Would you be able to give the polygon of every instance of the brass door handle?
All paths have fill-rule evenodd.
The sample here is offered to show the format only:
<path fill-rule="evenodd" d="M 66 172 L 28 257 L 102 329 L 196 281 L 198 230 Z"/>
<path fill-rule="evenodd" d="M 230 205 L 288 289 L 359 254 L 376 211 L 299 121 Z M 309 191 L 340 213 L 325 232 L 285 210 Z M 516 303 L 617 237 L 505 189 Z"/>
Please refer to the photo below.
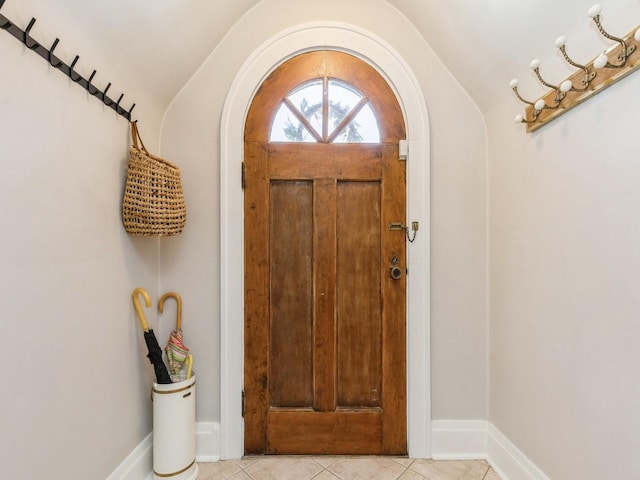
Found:
<path fill-rule="evenodd" d="M 402 276 L 403 273 L 401 267 L 398 265 L 399 261 L 397 257 L 396 256 L 392 256 L 390 260 L 390 266 L 389 264 L 391 278 L 395 280 L 399 280 Z"/>

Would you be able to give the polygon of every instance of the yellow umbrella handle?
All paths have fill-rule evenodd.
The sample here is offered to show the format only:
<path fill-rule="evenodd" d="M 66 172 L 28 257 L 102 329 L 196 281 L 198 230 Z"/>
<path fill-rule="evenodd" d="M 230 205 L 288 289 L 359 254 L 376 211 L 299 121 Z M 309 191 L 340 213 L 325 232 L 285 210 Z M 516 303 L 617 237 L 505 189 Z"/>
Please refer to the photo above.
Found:
<path fill-rule="evenodd" d="M 149 328 L 141 306 L 140 304 L 139 295 L 142 295 L 145 301 L 146 307 L 151 307 L 151 300 L 149 295 L 147 291 L 142 287 L 138 287 L 133 291 L 132 296 L 134 307 L 139 321 L 142 328 L 145 332 L 149 332 Z"/>
<path fill-rule="evenodd" d="M 188 380 L 191 376 L 193 363 L 193 356 L 190 354 L 188 354 L 186 359 L 187 367 L 187 372 L 186 376 Z"/>
<path fill-rule="evenodd" d="M 179 330 L 181 329 L 182 305 L 182 300 L 179 294 L 175 292 L 168 292 L 163 295 L 160 299 L 158 303 L 158 308 L 161 314 L 163 313 L 164 303 L 165 300 L 170 297 L 175 299 L 177 303 L 177 310 L 176 329 Z"/>

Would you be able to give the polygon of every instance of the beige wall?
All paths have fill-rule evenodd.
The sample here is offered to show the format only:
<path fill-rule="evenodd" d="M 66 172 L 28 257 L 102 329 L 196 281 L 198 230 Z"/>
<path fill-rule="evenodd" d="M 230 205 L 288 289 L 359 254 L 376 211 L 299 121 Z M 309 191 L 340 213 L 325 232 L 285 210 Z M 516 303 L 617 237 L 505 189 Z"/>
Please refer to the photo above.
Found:
<path fill-rule="evenodd" d="M 0 399 L 0 461 L 3 478 L 35 479 L 106 478 L 151 430 L 149 391 L 152 371 L 143 351 L 142 334 L 134 316 L 130 294 L 136 286 L 146 286 L 156 301 L 159 271 L 157 239 L 133 239 L 126 234 L 121 223 L 120 210 L 129 141 L 127 121 L 103 105 L 10 36 L 1 31 L 0 54 L 3 64 L 0 94 L 0 198 L 2 225 L 0 244 L 0 288 L 2 292 L 2 344 L 3 384 Z M 111 77 L 114 96 L 124 90 L 123 106 L 137 100 L 142 127 L 149 148 L 157 148 L 160 112 L 139 107 L 150 104 L 131 81 Z M 93 67 L 108 72 L 96 54 Z M 152 309 L 148 315 L 153 326 L 157 321 Z"/>
<path fill-rule="evenodd" d="M 640 215 L 638 111 L 640 100 L 640 77 L 636 73 L 532 134 L 524 134 L 524 128 L 511 120 L 520 107 L 505 91 L 505 100 L 487 116 L 489 135 L 490 283 L 490 421 L 552 479 L 640 478 L 640 408 L 640 387 L 637 381 L 640 356 L 638 341 L 640 337 L 638 277 L 640 270 Z"/>

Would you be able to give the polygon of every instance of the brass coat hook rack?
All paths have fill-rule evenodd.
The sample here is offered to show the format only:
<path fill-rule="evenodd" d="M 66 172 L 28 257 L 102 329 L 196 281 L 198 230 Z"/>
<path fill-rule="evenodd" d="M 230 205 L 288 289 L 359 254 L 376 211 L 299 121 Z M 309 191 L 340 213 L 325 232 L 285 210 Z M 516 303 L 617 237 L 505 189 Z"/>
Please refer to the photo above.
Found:
<path fill-rule="evenodd" d="M 588 12 L 588 16 L 593 20 L 600 34 L 614 43 L 596 58 L 585 64 L 577 63 L 569 57 L 566 51 L 567 40 L 565 36 L 559 36 L 554 45 L 560 50 L 565 62 L 579 69 L 567 78 L 557 86 L 545 81 L 540 74 L 540 63 L 537 59 L 531 62 L 531 67 L 542 85 L 552 89 L 534 101 L 530 101 L 523 98 L 517 89 L 518 83 L 517 79 L 511 80 L 510 87 L 521 102 L 525 104 L 525 113 L 516 115 L 514 119 L 516 123 L 525 124 L 527 132 L 532 132 L 617 82 L 640 68 L 640 32 L 639 26 L 623 37 L 617 37 L 610 34 L 604 29 L 600 20 L 600 15 L 603 8 L 598 4 L 591 7 Z"/>
<path fill-rule="evenodd" d="M 77 55 L 70 66 L 53 53 L 60 41 L 57 37 L 49 50 L 31 36 L 31 32 L 36 22 L 36 18 L 32 18 L 24 31 L 0 12 L 0 29 L 5 30 L 17 39 L 29 49 L 35 52 L 54 68 L 59 70 L 84 88 L 92 95 L 99 99 L 108 107 L 113 109 L 120 115 L 130 121 L 132 112 L 135 107 L 135 103 L 127 110 L 120 105 L 125 94 L 120 95 L 119 99 L 115 101 L 107 96 L 107 92 L 111 86 L 110 82 L 103 92 L 92 83 L 93 79 L 96 74 L 94 69 L 89 79 L 85 79 L 74 70 L 75 66 L 79 59 Z M 0 0 L 0 10 L 6 1 L 7 0 Z"/>

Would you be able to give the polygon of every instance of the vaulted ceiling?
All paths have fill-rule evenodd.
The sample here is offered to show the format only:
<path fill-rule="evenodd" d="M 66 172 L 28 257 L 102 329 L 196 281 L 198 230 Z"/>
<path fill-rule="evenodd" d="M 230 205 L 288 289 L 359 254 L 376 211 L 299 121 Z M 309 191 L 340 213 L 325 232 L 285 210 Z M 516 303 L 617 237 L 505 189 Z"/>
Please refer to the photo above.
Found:
<path fill-rule="evenodd" d="M 510 95 L 508 84 L 512 77 L 520 77 L 523 95 L 534 98 L 544 92 L 529 69 L 530 60 L 538 56 L 542 61 L 544 75 L 553 83 L 561 81 L 572 71 L 553 46 L 558 35 L 568 36 L 567 51 L 579 62 L 588 62 L 610 43 L 602 38 L 586 14 L 594 0 L 386 0 L 411 21 L 482 111 L 487 112 L 496 101 Z M 0 12 L 18 24 L 27 25 L 32 15 L 39 19 L 31 33 L 43 43 L 52 42 L 57 34 L 62 38 L 58 51 L 71 58 L 78 53 L 83 58 L 99 58 L 121 73 L 151 79 L 147 84 L 151 94 L 166 106 L 240 17 L 261 0 L 7 0 Z M 624 35 L 640 23 L 640 2 L 636 0 L 609 0 L 603 7 L 602 21 L 612 34 Z M 365 16 L 371 0 L 342 0 L 362 4 Z M 301 8 L 307 0 L 289 2 Z M 286 0 L 263 0 L 286 4 Z"/>

